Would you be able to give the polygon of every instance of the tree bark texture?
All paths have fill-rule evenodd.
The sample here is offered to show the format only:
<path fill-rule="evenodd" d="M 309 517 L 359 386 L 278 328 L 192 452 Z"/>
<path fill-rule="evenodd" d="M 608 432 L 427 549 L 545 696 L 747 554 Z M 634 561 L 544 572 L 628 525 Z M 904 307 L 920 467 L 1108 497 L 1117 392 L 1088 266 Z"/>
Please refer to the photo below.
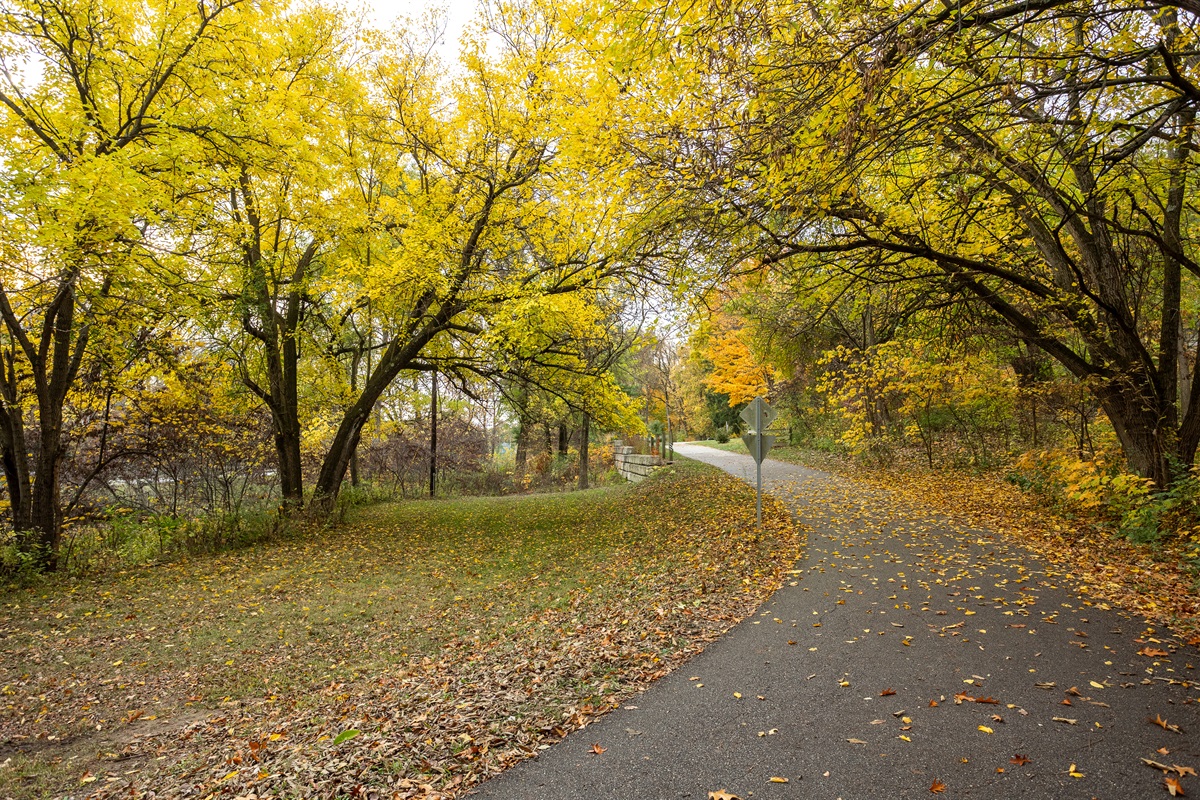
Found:
<path fill-rule="evenodd" d="M 585 411 L 582 416 L 582 420 L 580 434 L 580 454 L 579 477 L 579 489 L 584 490 L 589 489 L 589 449 L 590 427 L 590 415 Z"/>
<path fill-rule="evenodd" d="M 437 471 L 437 442 L 438 420 L 438 381 L 437 370 L 432 372 L 431 391 L 431 417 L 429 483 L 429 494 L 431 498 L 436 497 Z"/>

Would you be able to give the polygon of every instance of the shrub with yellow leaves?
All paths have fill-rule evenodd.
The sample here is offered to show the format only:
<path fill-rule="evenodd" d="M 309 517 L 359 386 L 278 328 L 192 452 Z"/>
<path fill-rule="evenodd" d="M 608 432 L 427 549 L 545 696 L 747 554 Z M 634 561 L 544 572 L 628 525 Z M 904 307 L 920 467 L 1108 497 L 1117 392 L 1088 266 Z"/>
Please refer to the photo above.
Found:
<path fill-rule="evenodd" d="M 1061 450 L 1039 450 L 1024 454 L 1015 463 L 1007 479 L 1022 488 L 1037 491 L 1070 510 L 1101 518 L 1114 526 L 1123 535 L 1136 542 L 1148 542 L 1167 535 L 1190 536 L 1200 546 L 1200 527 L 1197 523 L 1197 502 L 1200 498 L 1200 471 L 1196 467 L 1177 478 L 1165 491 L 1155 492 L 1153 481 L 1128 471 L 1124 460 L 1116 450 L 1105 449 L 1089 459 Z"/>
<path fill-rule="evenodd" d="M 845 425 L 839 440 L 853 453 L 878 452 L 894 445 L 919 444 L 931 468 L 939 453 L 977 465 L 990 461 L 995 450 L 991 443 L 997 424 L 1011 418 L 1016 399 L 1016 381 L 1011 369 L 997 365 L 983 355 L 955 353 L 936 343 L 923 341 L 893 341 L 861 350 L 840 346 L 827 352 L 820 363 L 825 371 L 817 386 Z"/>

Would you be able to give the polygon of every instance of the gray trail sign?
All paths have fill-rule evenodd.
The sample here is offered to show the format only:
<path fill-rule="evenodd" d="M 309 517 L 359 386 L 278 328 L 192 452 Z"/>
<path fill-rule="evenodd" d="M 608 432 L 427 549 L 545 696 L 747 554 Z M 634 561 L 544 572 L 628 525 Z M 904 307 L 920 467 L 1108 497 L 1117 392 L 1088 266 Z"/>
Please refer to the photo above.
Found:
<path fill-rule="evenodd" d="M 762 397 L 756 397 L 740 413 L 741 419 L 746 423 L 748 431 L 741 436 L 756 465 L 756 516 L 759 527 L 761 527 L 762 515 L 762 475 L 761 464 L 775 442 L 775 437 L 764 432 L 777 417 L 777 412 L 769 406 Z"/>

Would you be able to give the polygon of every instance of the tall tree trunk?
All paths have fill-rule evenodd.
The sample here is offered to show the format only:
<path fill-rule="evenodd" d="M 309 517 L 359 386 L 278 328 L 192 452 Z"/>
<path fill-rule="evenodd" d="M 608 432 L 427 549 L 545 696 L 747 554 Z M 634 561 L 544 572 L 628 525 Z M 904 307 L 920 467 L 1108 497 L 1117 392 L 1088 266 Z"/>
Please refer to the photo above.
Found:
<path fill-rule="evenodd" d="M 1182 420 L 1189 414 L 1190 392 L 1193 378 L 1192 373 L 1190 344 L 1189 340 L 1195 337 L 1185 330 L 1179 337 L 1177 363 L 1178 379 L 1177 377 L 1178 391 L 1179 416 Z"/>
<path fill-rule="evenodd" d="M 673 444 L 671 424 L 671 419 L 669 407 L 669 395 L 664 391 L 665 420 L 664 460 L 673 462 Z"/>
<path fill-rule="evenodd" d="M 352 394 L 357 394 L 358 386 L 358 372 L 361 355 L 361 351 L 354 354 L 351 365 L 350 386 Z M 349 468 L 351 485 L 354 487 L 359 487 L 359 463 L 357 447 L 350 460 Z M 368 247 L 368 262 L 370 252 Z"/>
<path fill-rule="evenodd" d="M 61 439 L 62 430 L 61 417 L 61 408 L 56 409 L 50 404 L 39 409 L 42 422 L 32 487 L 29 527 L 25 533 L 27 545 L 36 545 L 35 549 L 47 569 L 54 570 L 57 565 L 57 552 L 61 534 L 61 510 L 59 502 L 60 469 L 62 456 Z"/>
<path fill-rule="evenodd" d="M 565 422 L 558 425 L 558 434 L 557 451 L 559 456 L 565 456 L 568 454 L 570 434 L 568 427 Z"/>
<path fill-rule="evenodd" d="M 275 434 L 274 438 L 280 483 L 282 509 L 287 513 L 301 509 L 303 505 L 303 483 L 300 447 L 301 433 L 298 417 L 285 411 L 275 419 Z"/>
<path fill-rule="evenodd" d="M 431 405 L 431 425 L 430 448 L 429 481 L 429 494 L 431 498 L 436 497 L 437 459 L 438 400 L 438 387 L 437 370 L 432 372 Z"/>
<path fill-rule="evenodd" d="M 298 321 L 285 317 L 277 322 L 271 343 L 266 348 L 270 393 L 274 401 L 271 405 L 275 427 L 275 441 L 278 460 L 283 509 L 288 512 L 300 509 L 303 504 L 303 483 L 301 453 L 301 427 L 299 419 L 298 383 L 297 379 L 299 355 L 297 336 Z M 290 302 L 298 304 L 301 299 L 293 296 Z"/>
<path fill-rule="evenodd" d="M 1160 406 L 1150 386 L 1139 387 L 1130 380 L 1115 380 L 1096 389 L 1096 394 L 1117 435 L 1129 465 L 1133 471 L 1152 480 L 1160 490 L 1169 486 L 1173 477 L 1173 461 L 1177 455 L 1178 433 L 1175 427 L 1166 423 L 1168 416 Z"/>
<path fill-rule="evenodd" d="M 517 476 L 523 476 L 526 470 L 528 455 L 528 425 L 523 417 L 518 420 L 518 424 L 516 440 L 515 463 L 515 471 Z"/>
<path fill-rule="evenodd" d="M 589 448 L 590 426 L 590 416 L 587 412 L 583 412 L 580 434 L 580 454 L 579 477 L 579 489 L 584 490 L 589 488 Z"/>
<path fill-rule="evenodd" d="M 260 338 L 264 345 L 268 382 L 266 391 L 258 390 L 271 412 L 281 494 L 281 506 L 286 514 L 298 510 L 303 506 L 303 485 L 297 373 L 299 356 L 295 331 L 279 320 L 267 326 L 267 335 Z M 274 313 L 272 309 L 263 309 L 264 315 Z"/>
<path fill-rule="evenodd" d="M 8 354 L 4 371 L 0 378 L 0 462 L 2 462 L 10 501 L 10 512 L 13 529 L 17 531 L 27 531 L 32 526 L 32 488 L 28 446 L 26 442 L 24 414 L 19 402 L 14 361 L 14 355 Z"/>
<path fill-rule="evenodd" d="M 298 257 L 290 275 L 284 280 L 270 276 L 262 246 L 265 233 L 270 239 L 270 232 L 259 216 L 250 173 L 243 168 L 238 185 L 229 195 L 236 221 L 246 226 L 247 234 L 240 247 L 245 272 L 243 292 L 248 306 L 242 317 L 242 328 L 261 343 L 267 371 L 267 387 L 263 388 L 243 369 L 242 382 L 266 404 L 272 415 L 283 513 L 291 513 L 302 508 L 304 499 L 298 393 L 299 336 L 304 319 L 304 283 L 318 251 L 319 244 L 314 238 Z"/>

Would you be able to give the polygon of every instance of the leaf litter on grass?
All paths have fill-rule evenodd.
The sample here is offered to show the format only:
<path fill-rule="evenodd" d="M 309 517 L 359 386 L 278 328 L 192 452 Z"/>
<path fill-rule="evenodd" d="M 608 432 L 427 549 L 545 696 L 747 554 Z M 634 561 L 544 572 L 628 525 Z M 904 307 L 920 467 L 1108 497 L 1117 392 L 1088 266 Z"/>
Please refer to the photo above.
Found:
<path fill-rule="evenodd" d="M 752 492 L 742 483 L 711 469 L 691 465 L 638 485 L 567 495 L 391 505 L 366 509 L 349 525 L 314 539 L 4 597 L 0 633 L 4 637 L 0 739 L 52 767 L 40 787 L 89 791 L 92 797 L 234 796 L 246 795 L 450 797 L 555 742 L 666 674 L 749 613 L 779 585 L 801 552 L 804 538 L 779 504 L 767 500 L 764 531 L 754 530 Z M 121 734 L 99 748 L 95 737 Z M 48 744 L 75 742 L 61 751 Z"/>

